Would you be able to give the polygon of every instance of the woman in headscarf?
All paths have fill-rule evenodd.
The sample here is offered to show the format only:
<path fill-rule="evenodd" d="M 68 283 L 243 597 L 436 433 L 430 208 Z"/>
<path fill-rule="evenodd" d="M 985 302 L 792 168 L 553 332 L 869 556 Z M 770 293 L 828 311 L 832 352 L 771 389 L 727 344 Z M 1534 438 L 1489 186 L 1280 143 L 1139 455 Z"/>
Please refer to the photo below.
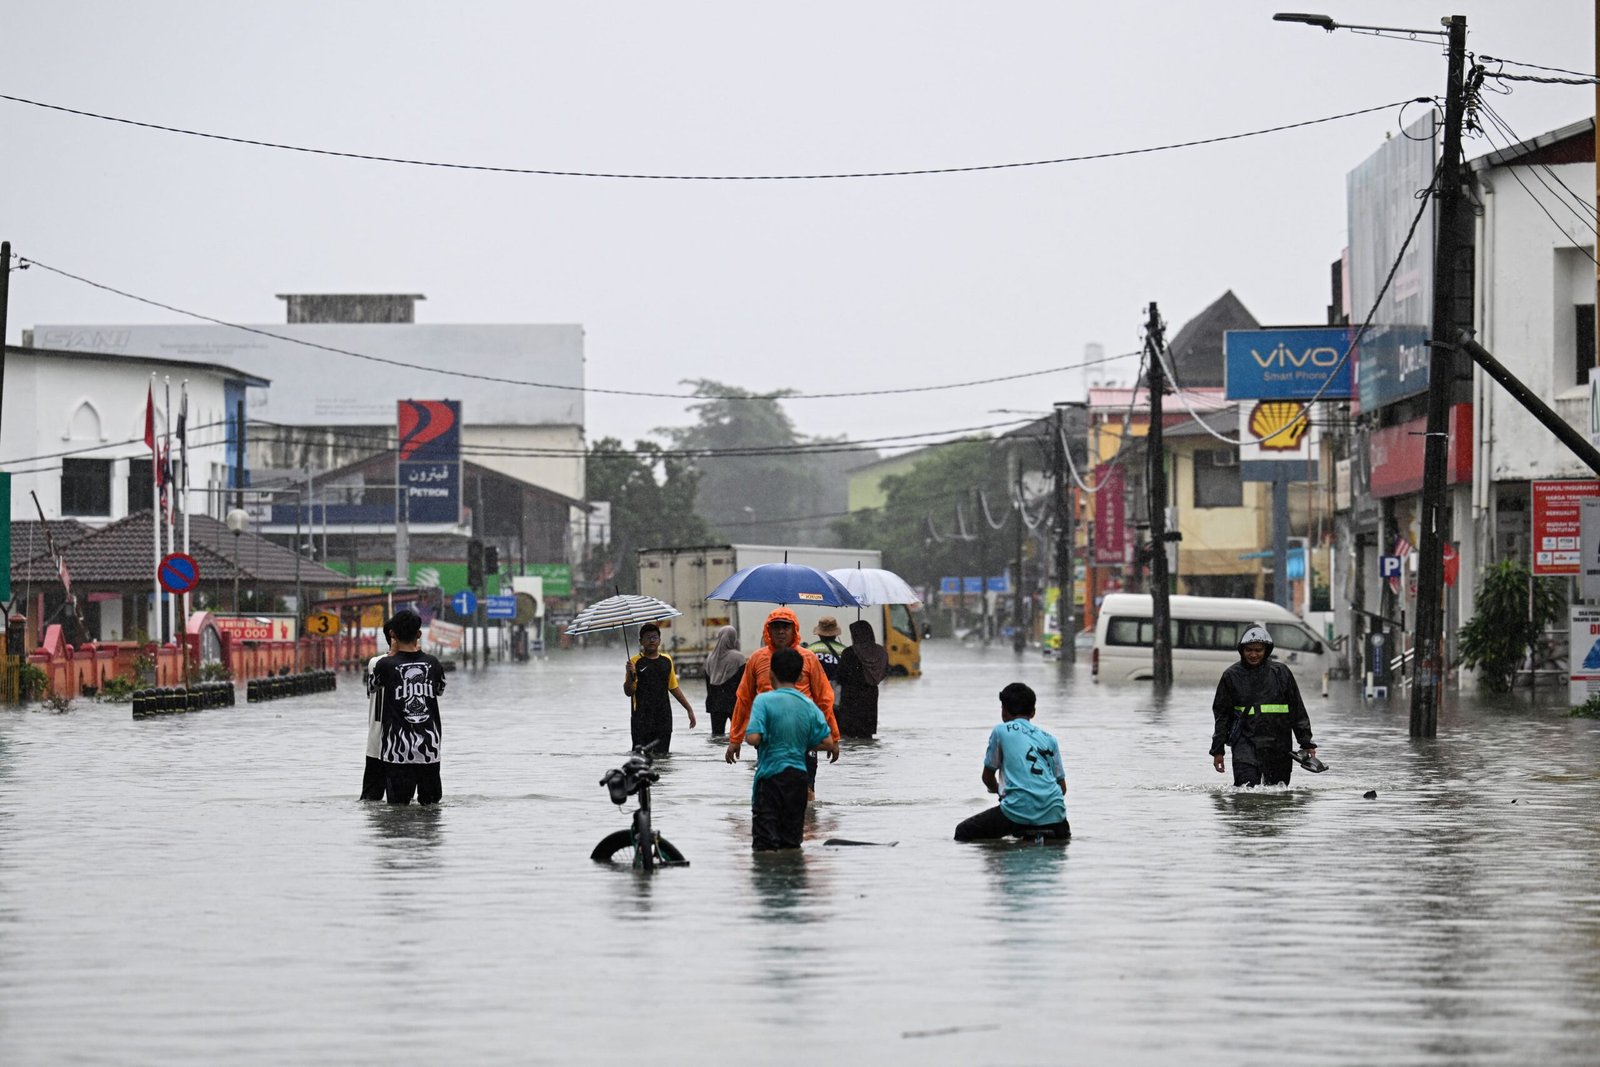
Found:
<path fill-rule="evenodd" d="M 729 624 L 719 629 L 714 638 L 712 648 L 706 660 L 707 692 L 705 707 L 711 719 L 711 733 L 714 738 L 726 735 L 728 722 L 735 705 L 737 690 L 743 674 L 746 656 L 739 648 L 736 629 Z"/>
<path fill-rule="evenodd" d="M 851 645 L 842 653 L 839 671 L 841 686 L 841 704 L 836 716 L 841 735 L 848 737 L 870 738 L 876 733 L 878 720 L 878 686 L 888 672 L 888 657 L 886 649 L 877 643 L 871 623 L 865 620 L 858 620 L 850 624 Z"/>

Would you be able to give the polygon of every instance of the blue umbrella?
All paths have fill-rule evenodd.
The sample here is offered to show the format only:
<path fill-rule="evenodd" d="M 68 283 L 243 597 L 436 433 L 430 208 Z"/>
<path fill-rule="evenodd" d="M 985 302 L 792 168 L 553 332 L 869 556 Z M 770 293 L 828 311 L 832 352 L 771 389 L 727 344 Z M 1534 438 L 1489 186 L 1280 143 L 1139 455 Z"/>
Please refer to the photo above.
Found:
<path fill-rule="evenodd" d="M 836 578 L 818 568 L 796 563 L 766 563 L 743 569 L 728 578 L 707 596 L 706 600 L 847 607 L 860 607 L 859 602 Z"/>

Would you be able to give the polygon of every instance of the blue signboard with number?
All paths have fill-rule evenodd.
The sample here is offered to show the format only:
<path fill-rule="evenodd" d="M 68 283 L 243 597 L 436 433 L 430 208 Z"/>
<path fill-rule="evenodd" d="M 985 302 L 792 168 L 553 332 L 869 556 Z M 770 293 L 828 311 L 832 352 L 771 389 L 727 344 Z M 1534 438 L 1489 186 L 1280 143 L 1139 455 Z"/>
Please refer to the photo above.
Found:
<path fill-rule="evenodd" d="M 483 598 L 486 618 L 491 619 L 514 619 L 517 614 L 516 594 L 487 596 Z"/>
<path fill-rule="evenodd" d="M 466 616 L 475 614 L 478 604 L 478 597 L 469 590 L 462 590 L 453 595 L 450 602 L 453 609 L 458 615 Z"/>
<path fill-rule="evenodd" d="M 1251 399 L 1348 400 L 1352 395 L 1352 373 L 1356 355 L 1349 351 L 1354 330 L 1344 327 L 1320 327 L 1225 332 L 1226 373 L 1225 395 L 1228 400 Z"/>

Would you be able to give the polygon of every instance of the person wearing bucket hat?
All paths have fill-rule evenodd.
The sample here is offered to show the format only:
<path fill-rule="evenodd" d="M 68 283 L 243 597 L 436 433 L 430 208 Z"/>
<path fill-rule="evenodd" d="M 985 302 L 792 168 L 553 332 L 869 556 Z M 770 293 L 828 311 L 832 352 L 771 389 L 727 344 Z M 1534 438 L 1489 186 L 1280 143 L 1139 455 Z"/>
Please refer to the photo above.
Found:
<path fill-rule="evenodd" d="M 1309 716 L 1290 667 L 1271 658 L 1273 640 L 1266 627 L 1258 622 L 1247 627 L 1238 642 L 1240 661 L 1227 667 L 1220 680 L 1213 703 L 1214 729 L 1210 750 L 1216 772 L 1224 772 L 1224 746 L 1233 748 L 1234 786 L 1289 784 L 1294 758 L 1291 739 L 1298 740 L 1306 756 L 1316 757 Z"/>

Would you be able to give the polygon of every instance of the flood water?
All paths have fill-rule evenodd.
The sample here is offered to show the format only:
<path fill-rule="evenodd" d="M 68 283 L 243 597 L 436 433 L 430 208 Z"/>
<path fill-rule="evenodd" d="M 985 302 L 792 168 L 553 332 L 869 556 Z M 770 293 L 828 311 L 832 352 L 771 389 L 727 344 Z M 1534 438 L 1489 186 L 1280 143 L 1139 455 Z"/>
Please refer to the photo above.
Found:
<path fill-rule="evenodd" d="M 1436 742 L 1408 740 L 1406 700 L 1364 705 L 1351 689 L 1307 697 L 1327 774 L 1297 772 L 1291 788 L 1238 793 L 1209 766 L 1210 689 L 1180 689 L 1158 702 L 1147 688 L 1092 685 L 1086 662 L 1065 670 L 1005 647 L 966 648 L 931 642 L 922 679 L 892 680 L 881 694 L 881 735 L 823 768 L 802 854 L 752 856 L 749 847 L 750 762 L 729 768 L 705 729 L 678 733 L 655 800 L 657 826 L 693 863 L 650 875 L 591 863 L 589 849 L 627 821 L 596 783 L 628 746 L 620 651 L 595 650 L 453 674 L 445 698 L 444 803 L 432 810 L 360 803 L 364 699 L 347 676 L 339 692 L 135 722 L 126 707 L 79 702 L 70 713 L 0 710 L 0 1063 L 571 1063 L 625 1055 L 646 1063 L 1597 1063 L 1600 1054 L 1600 725 L 1521 698 L 1495 707 L 1450 693 Z M 953 825 L 989 804 L 978 773 L 1000 686 L 1018 679 L 1040 691 L 1039 723 L 1062 742 L 1074 839 L 1065 846 L 955 844 Z M 898 843 L 893 847 L 823 847 L 827 837 Z M 684 684 L 699 710 L 703 684 Z"/>

